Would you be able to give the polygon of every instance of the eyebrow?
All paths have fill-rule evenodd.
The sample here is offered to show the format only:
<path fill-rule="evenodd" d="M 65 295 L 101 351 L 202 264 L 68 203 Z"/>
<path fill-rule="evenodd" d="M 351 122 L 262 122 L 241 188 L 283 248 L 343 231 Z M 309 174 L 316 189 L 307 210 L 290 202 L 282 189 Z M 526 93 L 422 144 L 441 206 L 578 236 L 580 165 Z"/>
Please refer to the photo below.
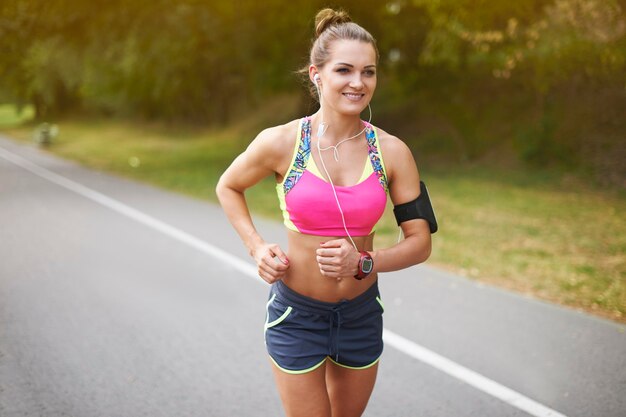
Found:
<path fill-rule="evenodd" d="M 335 66 L 347 66 L 353 68 L 354 68 L 354 65 L 348 63 L 344 63 L 340 62 L 338 63 L 336 63 Z M 369 64 L 371 65 L 367 65 L 363 68 L 369 68 L 374 67 L 375 69 L 376 65 L 372 64 Z"/>

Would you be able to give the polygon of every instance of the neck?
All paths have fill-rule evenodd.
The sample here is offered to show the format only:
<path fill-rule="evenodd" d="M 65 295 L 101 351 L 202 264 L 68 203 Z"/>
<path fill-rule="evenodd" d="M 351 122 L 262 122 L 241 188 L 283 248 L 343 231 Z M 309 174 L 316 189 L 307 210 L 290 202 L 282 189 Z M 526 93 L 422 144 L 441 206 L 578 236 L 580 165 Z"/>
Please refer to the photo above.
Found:
<path fill-rule="evenodd" d="M 363 123 L 361 120 L 360 115 L 350 115 L 330 114 L 324 113 L 322 118 L 322 111 L 321 109 L 313 115 L 312 122 L 312 131 L 314 136 L 317 135 L 319 124 L 323 121 L 326 125 L 326 130 L 322 137 L 322 141 L 330 145 L 335 144 L 360 132 L 364 127 Z"/>

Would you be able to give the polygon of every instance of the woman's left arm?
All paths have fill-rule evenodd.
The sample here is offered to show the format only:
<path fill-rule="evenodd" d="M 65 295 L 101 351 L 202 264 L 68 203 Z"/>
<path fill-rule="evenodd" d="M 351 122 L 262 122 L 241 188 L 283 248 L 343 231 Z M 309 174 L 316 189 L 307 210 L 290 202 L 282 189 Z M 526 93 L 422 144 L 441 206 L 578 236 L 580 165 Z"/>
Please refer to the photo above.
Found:
<path fill-rule="evenodd" d="M 423 262 L 431 255 L 431 235 L 429 226 L 427 221 L 423 219 L 414 219 L 401 222 L 401 227 L 405 238 L 397 244 L 388 248 L 370 251 L 374 264 L 372 272 L 388 272 L 402 269 Z M 394 205 L 401 204 L 415 200 L 420 195 L 420 183 L 418 171 L 410 149 L 399 139 L 384 133 L 379 130 L 381 139 L 384 138 L 383 154 L 386 161 L 386 172 L 388 180 L 390 197 Z M 321 243 L 317 253 L 317 259 L 321 274 L 330 278 L 350 277 L 357 273 L 360 254 L 346 239 L 342 238 Z"/>
<path fill-rule="evenodd" d="M 431 251 L 431 235 L 428 223 L 425 219 L 415 219 L 402 222 L 400 226 L 404 235 L 404 239 L 392 247 L 376 250 L 371 252 L 374 263 L 374 272 L 388 272 L 403 269 L 413 265 L 421 263 L 429 258 Z M 389 194 L 393 204 L 396 205 L 415 200 L 420 195 L 420 180 L 418 170 L 412 154 L 408 146 L 398 138 L 385 134 L 381 144 L 386 164 L 386 171 L 389 187 Z"/>

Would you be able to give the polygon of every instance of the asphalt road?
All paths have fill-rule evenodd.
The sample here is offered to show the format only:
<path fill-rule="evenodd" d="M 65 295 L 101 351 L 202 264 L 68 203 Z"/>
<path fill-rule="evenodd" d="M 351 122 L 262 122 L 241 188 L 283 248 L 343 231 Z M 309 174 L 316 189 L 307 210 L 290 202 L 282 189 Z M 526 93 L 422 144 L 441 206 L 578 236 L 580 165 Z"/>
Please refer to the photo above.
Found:
<path fill-rule="evenodd" d="M 0 136 L 0 416 L 283 416 L 264 348 L 262 332 L 268 288 L 251 276 L 248 257 L 218 206 L 85 168 Z M 379 379 L 365 416 L 493 417 L 518 416 L 622 417 L 626 415 L 626 335 L 624 326 L 477 283 L 425 266 L 380 276 L 380 287 L 385 306 L 386 348 L 380 367 Z M 285 243 L 281 225 L 257 220 L 265 238 Z"/>

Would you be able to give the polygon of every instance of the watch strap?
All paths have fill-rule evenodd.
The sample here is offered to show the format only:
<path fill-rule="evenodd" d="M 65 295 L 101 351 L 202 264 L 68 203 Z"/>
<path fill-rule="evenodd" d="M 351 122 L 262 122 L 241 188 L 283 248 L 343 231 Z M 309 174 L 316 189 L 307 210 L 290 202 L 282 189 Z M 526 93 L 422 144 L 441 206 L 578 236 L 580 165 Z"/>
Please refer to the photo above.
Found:
<path fill-rule="evenodd" d="M 370 274 L 373 269 L 373 259 L 370 254 L 366 251 L 360 251 L 360 258 L 358 264 L 358 270 L 356 275 L 353 277 L 358 280 L 361 280 L 365 278 Z M 364 261 L 370 261 L 371 265 L 368 271 L 364 271 Z"/>

